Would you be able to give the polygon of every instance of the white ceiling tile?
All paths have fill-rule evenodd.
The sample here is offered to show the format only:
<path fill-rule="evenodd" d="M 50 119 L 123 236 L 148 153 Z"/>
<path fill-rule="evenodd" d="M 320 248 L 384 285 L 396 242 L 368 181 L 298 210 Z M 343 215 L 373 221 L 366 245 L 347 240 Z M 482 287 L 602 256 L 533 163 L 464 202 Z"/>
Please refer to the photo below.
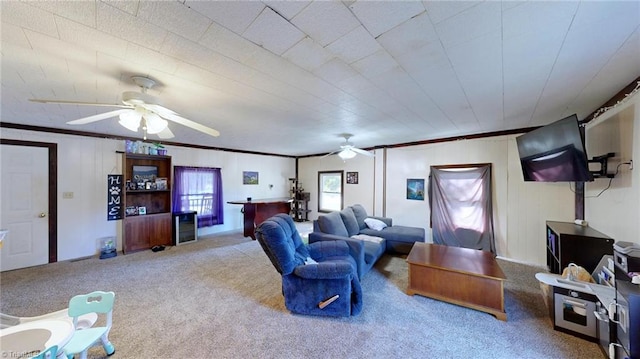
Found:
<path fill-rule="evenodd" d="M 18 26 L 52 36 L 57 37 L 57 30 L 53 14 L 32 6 L 28 2 L 8 1 L 0 1 L 0 11 L 2 23 L 6 22 Z"/>
<path fill-rule="evenodd" d="M 133 43 L 129 43 L 126 52 L 126 59 L 132 62 L 146 65 L 149 71 L 156 70 L 172 74 L 177 70 L 178 62 L 174 57 L 168 56 L 156 51 L 138 45 Z"/>
<path fill-rule="evenodd" d="M 316 69 L 313 73 L 327 81 L 331 83 L 339 81 L 358 74 L 356 71 L 343 61 L 339 59 L 335 58 Z"/>
<path fill-rule="evenodd" d="M 348 33 L 361 24 L 358 21 L 344 4 L 334 1 L 315 1 L 310 4 L 291 20 L 293 24 L 307 34 L 321 45 L 325 46 Z"/>
<path fill-rule="evenodd" d="M 33 1 L 28 4 L 48 11 L 59 16 L 82 24 L 94 28 L 96 27 L 96 2 L 92 1 Z"/>
<path fill-rule="evenodd" d="M 364 25 L 374 38 L 425 11 L 423 4 L 418 1 L 393 1 L 389 2 L 375 1 L 357 1 L 349 7 L 360 21 Z"/>
<path fill-rule="evenodd" d="M 312 71 L 323 64 L 330 60 L 334 55 L 309 37 L 306 37 L 284 53 L 283 57 L 295 64 L 309 71 Z"/>
<path fill-rule="evenodd" d="M 410 52 L 395 57 L 397 61 L 408 73 L 420 72 L 426 68 L 440 68 L 446 66 L 450 66 L 450 61 L 447 54 L 440 44 L 441 43 L 433 43 L 433 44 L 417 48 Z"/>
<path fill-rule="evenodd" d="M 130 1 L 126 0 L 99 0 L 122 11 L 129 13 L 130 15 L 137 16 L 140 4 L 140 0 L 134 0 Z"/>
<path fill-rule="evenodd" d="M 501 31 L 502 25 L 502 15 L 500 2 L 486 2 L 472 7 L 464 11 L 437 24 L 435 28 L 441 39 L 442 43 L 445 48 L 469 41 L 488 34 Z"/>
<path fill-rule="evenodd" d="M 127 46 L 127 41 L 121 39 L 98 30 L 86 28 L 75 22 L 60 18 L 56 18 L 57 27 L 60 34 L 60 38 L 66 42 L 90 49 L 92 48 L 99 47 L 99 51 L 117 56 L 124 56 Z"/>
<path fill-rule="evenodd" d="M 435 43 L 440 44 L 440 40 L 427 14 L 423 13 L 385 33 L 378 37 L 377 41 L 394 56 L 398 56 L 407 53 L 411 52 L 420 47 L 432 45 Z"/>
<path fill-rule="evenodd" d="M 483 2 L 481 1 L 422 1 L 430 17 L 434 24 L 440 23 L 442 21 L 461 13 L 466 10 L 475 6 Z"/>
<path fill-rule="evenodd" d="M 198 12 L 237 34 L 242 34 L 247 28 L 258 16 L 266 6 L 262 2 L 256 1 L 212 1 L 186 0 L 185 4 Z"/>
<path fill-rule="evenodd" d="M 142 1 L 138 10 L 137 17 L 143 20 L 147 21 L 193 41 L 198 41 L 205 32 L 212 22 L 212 20 L 181 3 L 177 1 L 168 2 L 156 1 Z"/>
<path fill-rule="evenodd" d="M 238 61 L 243 62 L 250 58 L 256 50 L 257 45 L 237 34 L 216 23 L 212 23 L 209 28 L 202 37 L 199 42 L 210 49 Z"/>
<path fill-rule="evenodd" d="M 350 64 L 372 54 L 382 48 L 380 46 L 376 41 L 362 26 L 359 26 L 350 32 L 327 46 L 327 49 L 347 63 Z"/>
<path fill-rule="evenodd" d="M 503 97 L 501 38 L 500 33 L 493 33 L 451 48 L 447 50 L 456 75 L 464 89 L 468 100 L 482 126 L 482 122 L 486 120 L 503 119 Z"/>
<path fill-rule="evenodd" d="M 242 35 L 249 40 L 271 51 L 276 54 L 280 55 L 290 48 L 306 36 L 303 33 L 285 19 L 269 8 L 267 6 L 258 17 L 245 31 Z"/>
<path fill-rule="evenodd" d="M 2 47 L 6 46 L 8 44 L 15 45 L 26 48 L 30 48 L 31 47 L 26 37 L 22 28 L 17 26 L 6 22 L 2 22 L 0 25 L 1 28 L 0 31 L 1 36 L 0 41 L 0 51 L 2 51 Z"/>
<path fill-rule="evenodd" d="M 303 9 L 313 1 L 304 1 L 300 0 L 294 1 L 287 1 L 277 0 L 273 1 L 269 0 L 263 0 L 262 2 L 264 3 L 282 16 L 287 19 L 290 20 L 296 15 Z"/>
<path fill-rule="evenodd" d="M 425 68 L 421 71 L 411 74 L 422 89 L 438 106 L 446 116 L 449 119 L 455 124 L 472 122 L 477 123 L 477 120 L 462 88 L 452 68 L 447 63 L 440 67 L 433 67 Z"/>
<path fill-rule="evenodd" d="M 168 32 L 160 27 L 145 21 L 139 19 L 117 9 L 99 2 L 97 6 L 98 15 L 97 16 L 97 29 L 118 37 L 135 43 L 139 45 L 158 50 L 166 37 Z"/>
<path fill-rule="evenodd" d="M 381 49 L 373 54 L 351 64 L 354 69 L 364 76 L 370 78 L 390 70 L 399 65 L 395 59 L 384 49 Z"/>
<path fill-rule="evenodd" d="M 507 10 L 503 10 L 503 28 L 504 38 L 517 37 L 523 34 L 533 34 L 533 36 L 548 37 L 548 34 L 564 34 L 569 29 L 578 6 L 578 2 L 563 1 L 565 2 L 556 2 L 534 1 L 524 3 L 520 6 Z"/>

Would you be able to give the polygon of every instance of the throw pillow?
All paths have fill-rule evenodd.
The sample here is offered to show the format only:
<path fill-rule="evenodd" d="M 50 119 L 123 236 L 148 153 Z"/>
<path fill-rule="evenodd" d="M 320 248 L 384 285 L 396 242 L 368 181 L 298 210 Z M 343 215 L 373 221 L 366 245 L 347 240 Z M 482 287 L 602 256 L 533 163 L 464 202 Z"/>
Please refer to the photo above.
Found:
<path fill-rule="evenodd" d="M 383 229 L 388 226 L 382 221 L 377 219 L 371 218 L 366 218 L 364 221 L 367 226 L 372 229 L 375 230 L 379 231 Z"/>
<path fill-rule="evenodd" d="M 368 216 L 363 206 L 359 204 L 356 204 L 351 206 L 353 212 L 355 216 L 360 230 L 365 229 L 366 225 L 364 221 Z"/>
<path fill-rule="evenodd" d="M 329 234 L 333 234 L 338 236 L 349 237 L 348 232 L 341 217 L 339 212 L 331 212 L 327 214 L 319 216 L 317 221 L 321 232 Z"/>
<path fill-rule="evenodd" d="M 341 211 L 340 215 L 347 230 L 349 236 L 351 236 L 359 233 L 360 229 L 358 225 L 357 221 L 352 209 L 349 207 L 347 207 Z"/>

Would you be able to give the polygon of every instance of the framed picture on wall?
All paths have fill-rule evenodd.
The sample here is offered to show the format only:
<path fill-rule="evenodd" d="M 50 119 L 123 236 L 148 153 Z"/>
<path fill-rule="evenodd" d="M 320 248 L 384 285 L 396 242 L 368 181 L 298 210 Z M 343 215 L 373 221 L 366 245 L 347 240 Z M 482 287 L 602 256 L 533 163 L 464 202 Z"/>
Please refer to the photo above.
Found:
<path fill-rule="evenodd" d="M 407 185 L 406 189 L 407 195 L 407 199 L 412 200 L 424 200 L 424 179 L 407 179 Z"/>
<path fill-rule="evenodd" d="M 347 172 L 346 179 L 346 183 L 349 184 L 358 184 L 358 172 Z"/>
<path fill-rule="evenodd" d="M 246 185 L 258 185 L 259 183 L 259 174 L 258 172 L 250 171 L 243 171 L 243 184 Z"/>

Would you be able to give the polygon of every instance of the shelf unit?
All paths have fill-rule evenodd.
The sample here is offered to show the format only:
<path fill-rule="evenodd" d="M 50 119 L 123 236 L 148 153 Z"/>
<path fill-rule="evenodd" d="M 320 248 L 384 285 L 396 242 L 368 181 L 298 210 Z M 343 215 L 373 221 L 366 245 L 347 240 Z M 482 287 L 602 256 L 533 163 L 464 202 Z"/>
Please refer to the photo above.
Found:
<path fill-rule="evenodd" d="M 291 197 L 293 200 L 291 207 L 291 215 L 295 221 L 300 222 L 308 221 L 309 220 L 308 216 L 311 211 L 308 204 L 310 200 L 310 192 L 304 192 L 304 190 L 301 186 L 301 182 L 295 178 L 290 178 L 291 185 L 290 192 Z"/>
<path fill-rule="evenodd" d="M 132 189 L 126 186 L 123 200 L 125 208 L 134 208 L 139 209 L 144 206 L 146 214 L 132 214 L 125 210 L 125 216 L 123 220 L 123 253 L 128 253 L 148 249 L 156 245 L 172 245 L 172 222 L 171 205 L 172 201 L 171 190 L 171 156 L 148 155 L 124 153 L 122 162 L 123 166 L 122 172 L 126 181 L 138 182 L 133 176 L 133 166 L 152 166 L 157 168 L 157 178 L 167 178 L 166 189 Z"/>
<path fill-rule="evenodd" d="M 548 268 L 551 273 L 561 274 L 563 269 L 567 267 L 569 263 L 574 263 L 585 268 L 589 273 L 593 273 L 603 256 L 613 254 L 613 246 L 614 240 L 592 228 L 579 225 L 574 223 L 546 221 L 546 241 L 547 263 Z"/>

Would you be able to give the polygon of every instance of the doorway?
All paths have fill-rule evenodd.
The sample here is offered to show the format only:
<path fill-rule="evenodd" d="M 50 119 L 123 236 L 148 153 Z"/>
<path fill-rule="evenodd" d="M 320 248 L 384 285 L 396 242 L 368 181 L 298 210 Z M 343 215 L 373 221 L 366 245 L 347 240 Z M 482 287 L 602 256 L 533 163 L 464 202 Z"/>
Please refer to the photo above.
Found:
<path fill-rule="evenodd" d="M 5 139 L 0 139 L 0 172 L 0 204 L 2 208 L 0 215 L 0 227 L 9 230 L 0 253 L 0 271 L 3 271 L 50 263 L 57 262 L 57 144 Z"/>

